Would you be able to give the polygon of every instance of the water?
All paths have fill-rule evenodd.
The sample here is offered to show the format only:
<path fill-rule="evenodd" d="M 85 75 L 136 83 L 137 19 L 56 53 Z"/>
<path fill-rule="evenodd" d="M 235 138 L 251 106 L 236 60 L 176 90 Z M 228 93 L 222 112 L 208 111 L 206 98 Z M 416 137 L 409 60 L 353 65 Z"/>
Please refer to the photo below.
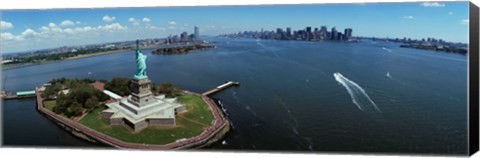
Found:
<path fill-rule="evenodd" d="M 350 95 L 352 99 L 352 101 L 360 110 L 365 111 L 371 111 L 371 109 L 375 110 L 377 112 L 381 112 L 379 108 L 377 106 L 372 100 L 366 93 L 364 89 L 362 88 L 356 83 L 343 76 L 341 73 L 336 72 L 332 75 L 335 77 L 335 80 L 344 86 Z"/>
<path fill-rule="evenodd" d="M 245 150 L 341 152 L 374 152 L 464 154 L 467 150 L 467 56 L 421 50 L 401 48 L 396 44 L 379 42 L 375 43 L 365 42 L 355 43 L 283 41 L 213 38 L 209 42 L 216 42 L 218 48 L 181 55 L 159 56 L 150 54 L 152 49 L 144 50 L 147 56 L 147 74 L 153 82 L 170 82 L 185 89 L 197 92 L 207 91 L 229 80 L 239 81 L 241 86 L 227 89 L 212 96 L 220 101 L 234 127 L 225 139 L 211 146 L 208 150 Z M 110 79 L 114 77 L 132 77 L 135 71 L 134 51 L 33 66 L 3 70 L 2 82 L 6 91 L 17 91 L 30 90 L 34 87 L 58 77 L 104 79 Z M 34 110 L 35 100 L 8 100 L 3 102 L 4 144 L 12 146 L 34 146 L 43 147 L 56 146 L 73 147 L 96 146 L 71 136 Z M 361 111 L 352 99 L 353 96 L 359 96 L 359 101 L 372 109 L 376 106 L 382 112 Z M 350 81 L 346 85 L 358 92 L 353 95 L 332 75 L 337 72 Z"/>

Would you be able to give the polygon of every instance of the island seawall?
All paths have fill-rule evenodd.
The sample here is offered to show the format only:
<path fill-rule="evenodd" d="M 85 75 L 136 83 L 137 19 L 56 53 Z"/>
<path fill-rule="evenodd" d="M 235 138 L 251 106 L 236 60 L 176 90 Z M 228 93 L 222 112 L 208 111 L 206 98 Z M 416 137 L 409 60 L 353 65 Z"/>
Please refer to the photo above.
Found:
<path fill-rule="evenodd" d="M 200 96 L 210 108 L 215 118 L 214 125 L 210 126 L 199 135 L 163 145 L 129 143 L 111 137 L 89 128 L 79 123 L 59 115 L 43 107 L 43 103 L 42 92 L 39 92 L 37 87 L 36 94 L 37 110 L 51 120 L 75 136 L 93 143 L 101 143 L 122 149 L 140 149 L 159 150 L 182 149 L 196 149 L 208 146 L 222 139 L 230 130 L 230 122 L 224 115 L 215 102 L 207 96 L 191 92 L 188 93 L 195 95 Z"/>

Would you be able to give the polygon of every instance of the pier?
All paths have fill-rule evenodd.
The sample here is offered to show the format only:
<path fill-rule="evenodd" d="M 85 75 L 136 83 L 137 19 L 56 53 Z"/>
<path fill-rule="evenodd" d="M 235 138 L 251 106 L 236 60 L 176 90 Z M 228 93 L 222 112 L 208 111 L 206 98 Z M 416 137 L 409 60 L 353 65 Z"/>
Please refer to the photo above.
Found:
<path fill-rule="evenodd" d="M 219 86 L 218 86 L 215 88 L 206 92 L 202 93 L 203 96 L 208 96 L 210 95 L 218 92 L 232 86 L 238 86 L 241 84 L 238 82 L 233 81 L 229 81 L 225 83 Z"/>
<path fill-rule="evenodd" d="M 35 96 L 35 90 L 31 90 L 33 91 L 20 91 L 15 93 L 2 91 L 0 95 L 2 99 L 13 99 L 30 98 L 34 98 Z"/>

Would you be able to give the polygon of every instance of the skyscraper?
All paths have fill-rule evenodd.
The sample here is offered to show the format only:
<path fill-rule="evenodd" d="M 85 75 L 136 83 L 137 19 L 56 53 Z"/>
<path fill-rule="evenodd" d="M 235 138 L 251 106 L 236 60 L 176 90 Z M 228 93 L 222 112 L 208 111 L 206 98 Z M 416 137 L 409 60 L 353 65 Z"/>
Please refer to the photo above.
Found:
<path fill-rule="evenodd" d="M 306 40 L 311 40 L 312 38 L 312 31 L 311 27 L 306 27 Z"/>
<path fill-rule="evenodd" d="M 199 29 L 196 25 L 194 28 L 194 35 L 196 40 L 200 39 L 199 30 Z"/>
<path fill-rule="evenodd" d="M 180 37 L 180 41 L 182 42 L 186 42 L 188 37 L 188 33 L 187 32 L 183 32 Z"/>
<path fill-rule="evenodd" d="M 288 35 L 286 35 L 289 40 L 292 36 L 291 28 L 289 27 L 286 28 L 286 34 Z"/>
<path fill-rule="evenodd" d="M 332 40 L 336 40 L 337 38 L 337 31 L 335 27 L 333 27 L 331 31 L 331 35 L 330 39 Z"/>
<path fill-rule="evenodd" d="M 326 26 L 321 26 L 320 33 L 320 39 L 325 40 L 323 39 L 327 39 L 328 35 L 327 37 L 328 33 L 328 30 Z"/>
<path fill-rule="evenodd" d="M 352 29 L 350 28 L 346 28 L 344 32 L 345 39 L 343 40 L 350 40 L 352 36 Z"/>

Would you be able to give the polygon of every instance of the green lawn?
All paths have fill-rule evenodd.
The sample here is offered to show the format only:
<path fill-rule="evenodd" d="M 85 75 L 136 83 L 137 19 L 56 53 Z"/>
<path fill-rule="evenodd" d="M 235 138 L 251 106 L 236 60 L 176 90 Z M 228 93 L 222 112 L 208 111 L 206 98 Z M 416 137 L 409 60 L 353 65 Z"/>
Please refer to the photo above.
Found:
<path fill-rule="evenodd" d="M 51 111 L 53 111 L 53 109 L 56 105 L 56 100 L 47 100 L 49 101 L 44 101 L 44 107 Z"/>
<path fill-rule="evenodd" d="M 80 121 L 81 124 L 105 134 L 123 141 L 135 143 L 156 144 L 167 144 L 182 138 L 187 138 L 199 135 L 207 126 L 192 122 L 186 119 L 176 117 L 176 126 L 168 127 L 149 127 L 138 133 L 132 133 L 130 130 L 123 126 L 110 126 L 108 119 L 102 119 L 99 113 L 104 109 L 100 107 L 97 107 Z M 189 95 L 185 95 L 178 98 L 178 101 L 187 105 L 188 112 L 182 115 L 187 118 L 209 125 L 214 118 L 207 105 L 201 98 L 201 97 Z"/>
<path fill-rule="evenodd" d="M 177 98 L 178 103 L 179 102 L 187 105 L 187 108 L 188 112 L 184 114 L 185 117 L 190 119 L 195 120 L 204 124 L 210 125 L 211 123 L 214 119 L 214 117 L 210 109 L 206 103 L 205 103 L 201 97 L 192 95 L 183 95 Z"/>

